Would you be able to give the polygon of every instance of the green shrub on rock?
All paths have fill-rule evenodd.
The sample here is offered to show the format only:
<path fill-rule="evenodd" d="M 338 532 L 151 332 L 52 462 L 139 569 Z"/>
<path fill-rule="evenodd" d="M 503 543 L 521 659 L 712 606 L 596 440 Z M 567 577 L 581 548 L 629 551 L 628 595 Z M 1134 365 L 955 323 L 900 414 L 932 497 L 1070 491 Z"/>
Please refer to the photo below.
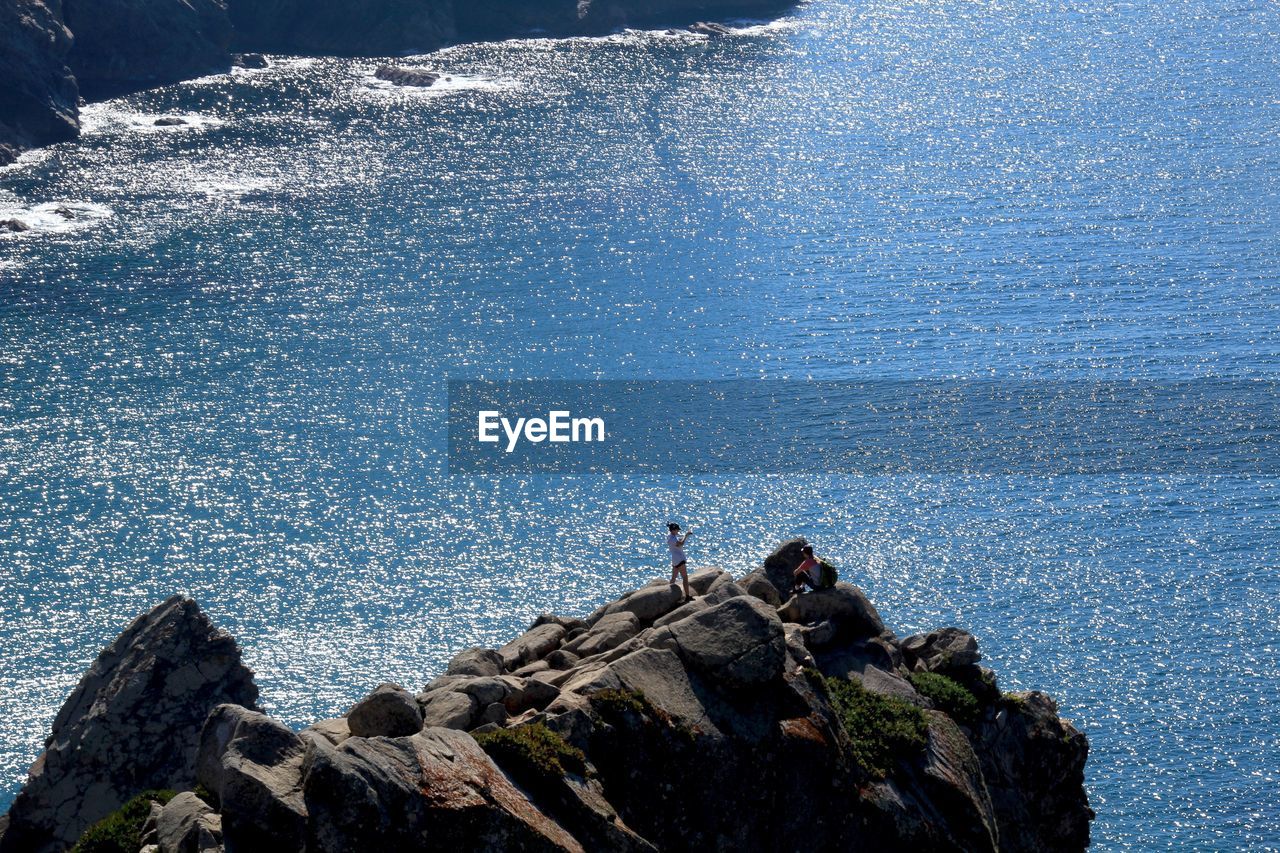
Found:
<path fill-rule="evenodd" d="M 824 677 L 823 682 L 830 701 L 848 736 L 850 747 L 850 757 L 873 777 L 884 778 L 897 760 L 921 754 L 927 743 L 928 720 L 920 709 L 905 700 L 868 691 L 858 681 Z"/>
<path fill-rule="evenodd" d="M 138 853 L 141 831 L 150 813 L 152 803 L 167 804 L 178 792 L 170 790 L 147 790 L 135 796 L 118 809 L 88 828 L 72 849 L 70 853 Z"/>
<path fill-rule="evenodd" d="M 585 770 L 585 756 L 581 751 L 566 742 L 563 738 L 540 722 L 517 727 L 476 734 L 475 740 L 495 762 L 515 773 L 534 779 L 551 777 L 559 779 L 569 772 L 581 775 Z"/>
<path fill-rule="evenodd" d="M 630 691 L 615 689 L 605 689 L 594 692 L 589 698 L 594 708 L 599 712 L 607 716 L 617 717 L 625 713 L 633 713 L 643 715 L 650 710 L 648 703 L 643 693 L 639 691 Z"/>
<path fill-rule="evenodd" d="M 971 691 L 950 677 L 938 673 L 920 672 L 910 674 L 909 679 L 914 688 L 923 696 L 929 699 L 937 709 L 942 711 L 958 722 L 968 725 L 976 721 L 979 713 L 979 703 Z"/>

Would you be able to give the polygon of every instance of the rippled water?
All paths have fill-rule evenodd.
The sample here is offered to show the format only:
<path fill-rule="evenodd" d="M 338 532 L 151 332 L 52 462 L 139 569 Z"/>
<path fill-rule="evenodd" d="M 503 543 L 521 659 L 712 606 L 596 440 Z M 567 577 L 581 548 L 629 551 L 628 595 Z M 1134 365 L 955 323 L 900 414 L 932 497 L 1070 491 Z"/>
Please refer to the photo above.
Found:
<path fill-rule="evenodd" d="M 662 570 L 662 523 L 672 517 L 695 524 L 691 561 L 746 572 L 783 537 L 809 535 L 867 590 L 900 634 L 951 623 L 973 628 L 1005 688 L 1047 688 L 1094 744 L 1088 771 L 1098 847 L 1278 848 L 1280 505 L 1275 479 L 1162 475 L 1044 476 L 445 477 L 444 378 L 1274 377 L 1279 370 L 1280 8 L 1270 2 L 813 2 L 782 21 L 714 41 L 641 32 L 594 40 L 533 40 L 454 48 L 427 58 L 454 78 L 440 91 L 393 90 L 370 77 L 376 61 L 277 59 L 270 70 L 213 77 L 87 108 L 83 142 L 31 155 L 0 174 L 0 218 L 17 215 L 37 227 L 0 243 L 0 804 L 10 800 L 60 703 L 92 657 L 132 616 L 176 589 L 190 592 L 243 642 L 270 711 L 295 724 L 338 713 L 381 679 L 423 684 L 460 646 L 501 643 L 542 609 L 579 613 Z M 162 115 L 187 117 L 188 126 L 155 128 Z"/>

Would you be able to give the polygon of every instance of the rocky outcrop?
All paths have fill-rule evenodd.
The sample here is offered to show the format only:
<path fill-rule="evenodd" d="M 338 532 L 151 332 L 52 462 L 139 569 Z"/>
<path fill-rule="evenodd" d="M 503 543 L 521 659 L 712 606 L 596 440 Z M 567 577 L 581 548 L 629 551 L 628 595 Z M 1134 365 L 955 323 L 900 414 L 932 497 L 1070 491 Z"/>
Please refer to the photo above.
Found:
<path fill-rule="evenodd" d="M 90 98 L 109 96 L 200 76 L 230 68 L 229 47 L 232 31 L 224 0 L 63 0 L 66 24 L 75 37 L 68 61 L 83 94 Z"/>
<path fill-rule="evenodd" d="M 200 732 L 213 707 L 228 702 L 254 707 L 258 694 L 250 671 L 243 666 L 236 641 L 216 628 L 191 599 L 175 596 L 133 622 L 95 661 L 56 716 L 44 753 L 32 764 L 27 781 L 8 814 L 10 825 L 0 844 L 3 853 L 51 853 L 72 845 L 86 828 L 144 789 L 189 788 L 194 784 Z"/>
<path fill-rule="evenodd" d="M 400 86 L 427 88 L 433 85 L 443 76 L 437 72 L 427 69 L 384 65 L 377 68 L 374 76 L 378 79 L 384 80 Z"/>
<path fill-rule="evenodd" d="M 1043 693 L 1002 695 L 971 634 L 953 627 L 897 640 L 862 592 L 848 583 L 774 604 L 747 590 L 761 583 L 778 592 L 769 570 L 785 567 L 790 542 L 748 584 L 715 569 L 691 576 L 692 601 L 662 579 L 627 593 L 583 619 L 546 614 L 502 649 L 465 649 L 416 696 L 393 684 L 380 685 L 341 718 L 321 721 L 298 733 L 240 703 L 215 706 L 184 748 L 211 804 L 187 793 L 153 814 L 150 831 L 160 849 L 314 851 L 445 849 L 654 851 L 807 849 L 1005 851 L 1079 850 L 1088 845 L 1091 816 L 1082 781 L 1088 745 Z M 135 730 L 152 731 L 147 711 L 164 683 L 135 688 Z M 84 780 L 88 770 L 64 761 L 59 771 Z M 95 766 L 94 772 L 113 779 L 122 768 Z"/>
<path fill-rule="evenodd" d="M 71 33 L 64 24 L 59 0 L 0 0 L 0 166 L 9 164 L 22 149 L 73 139 L 78 135 L 78 90 L 66 60 L 71 45 Z"/>

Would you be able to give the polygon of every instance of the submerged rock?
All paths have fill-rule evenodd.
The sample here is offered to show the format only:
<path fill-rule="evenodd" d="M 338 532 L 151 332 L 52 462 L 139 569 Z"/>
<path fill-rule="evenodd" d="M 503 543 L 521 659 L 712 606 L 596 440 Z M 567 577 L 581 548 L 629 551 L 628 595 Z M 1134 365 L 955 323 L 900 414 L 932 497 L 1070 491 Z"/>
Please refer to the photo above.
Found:
<path fill-rule="evenodd" d="M 153 123 L 154 126 L 161 127 L 183 126 L 188 124 L 188 120 L 178 117 L 171 117 L 167 116 L 158 118 Z"/>
<path fill-rule="evenodd" d="M 17 233 L 23 233 L 31 230 L 30 226 L 18 219 L 10 219 L 6 220 L 0 220 L 0 232 Z"/>
<path fill-rule="evenodd" d="M 259 70 L 269 68 L 269 63 L 266 57 L 261 53 L 235 53 L 231 58 L 233 66 L 242 68 Z"/>
<path fill-rule="evenodd" d="M 192 599 L 174 596 L 134 621 L 95 661 L 56 716 L 44 753 L 32 765 L 28 779 L 9 812 L 10 825 L 0 844 L 4 853 L 55 851 L 71 846 L 86 828 L 144 789 L 190 789 L 194 785 L 199 734 L 211 709 L 225 701 L 254 708 L 258 695 L 251 673 L 241 662 L 240 650 L 233 639 L 215 627 Z"/>
<path fill-rule="evenodd" d="M 686 29 L 692 33 L 710 36 L 714 37 L 730 35 L 733 31 L 728 27 L 719 23 L 709 22 L 698 22 L 691 25 Z"/>
<path fill-rule="evenodd" d="M 440 80 L 442 75 L 437 72 L 426 69 L 384 65 L 378 67 L 375 73 L 375 77 L 392 83 L 396 85 L 410 87 L 429 87 Z"/>

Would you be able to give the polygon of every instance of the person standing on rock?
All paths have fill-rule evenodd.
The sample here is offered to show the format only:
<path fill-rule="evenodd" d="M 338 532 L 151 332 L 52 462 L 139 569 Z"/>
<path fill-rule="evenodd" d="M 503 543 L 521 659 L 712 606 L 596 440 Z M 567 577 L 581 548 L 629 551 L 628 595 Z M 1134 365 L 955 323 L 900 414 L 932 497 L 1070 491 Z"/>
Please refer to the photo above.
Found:
<path fill-rule="evenodd" d="M 680 526 L 673 522 L 668 525 L 669 536 L 668 534 L 667 541 L 672 563 L 671 585 L 675 585 L 677 575 L 682 576 L 684 596 L 686 600 L 691 598 L 687 568 L 687 561 L 683 547 L 692 531 L 688 531 L 681 535 Z"/>

